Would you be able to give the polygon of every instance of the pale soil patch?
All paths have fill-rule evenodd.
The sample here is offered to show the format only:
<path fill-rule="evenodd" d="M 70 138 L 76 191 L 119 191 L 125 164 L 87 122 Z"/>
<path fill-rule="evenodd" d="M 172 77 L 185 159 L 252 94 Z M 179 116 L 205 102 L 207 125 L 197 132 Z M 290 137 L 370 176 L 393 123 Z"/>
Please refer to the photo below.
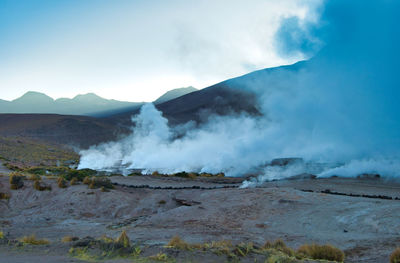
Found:
<path fill-rule="evenodd" d="M 390 253 L 400 241 L 400 221 L 397 216 L 400 209 L 400 201 L 335 195 L 300 191 L 305 189 L 318 191 L 327 188 L 340 192 L 367 192 L 371 194 L 391 195 L 400 190 L 397 185 L 376 181 L 353 180 L 349 188 L 345 179 L 336 179 L 292 181 L 268 183 L 261 188 L 245 189 L 232 188 L 211 190 L 191 189 L 175 190 L 136 188 L 118 186 L 109 192 L 88 189 L 86 185 L 79 185 L 61 189 L 57 187 L 56 180 L 46 179 L 46 183 L 51 183 L 54 190 L 41 192 L 34 190 L 30 181 L 26 181 L 23 190 L 9 191 L 8 177 L 0 177 L 0 192 L 11 192 L 10 201 L 0 201 L 0 227 L 11 239 L 34 233 L 41 238 L 47 238 L 53 243 L 58 242 L 66 235 L 82 237 L 88 236 L 99 237 L 104 234 L 115 238 L 125 229 L 131 239 L 142 244 L 161 246 L 167 243 L 173 236 L 178 235 L 188 242 L 195 243 L 226 239 L 236 242 L 253 242 L 260 245 L 266 241 L 281 238 L 291 247 L 296 248 L 302 244 L 314 242 L 322 244 L 330 243 L 348 252 L 348 262 L 387 262 Z M 149 184 L 145 177 L 141 182 L 138 178 L 129 183 L 130 178 L 120 178 L 130 185 Z M 176 185 L 176 180 L 162 179 L 164 185 Z M 190 178 L 177 183 L 191 184 Z M 12 252 L 3 247 L 3 254 L 7 255 Z M 55 255 L 62 258 L 66 255 Z M 209 182 L 208 186 L 216 184 Z M 154 184 L 158 182 L 151 179 Z"/>

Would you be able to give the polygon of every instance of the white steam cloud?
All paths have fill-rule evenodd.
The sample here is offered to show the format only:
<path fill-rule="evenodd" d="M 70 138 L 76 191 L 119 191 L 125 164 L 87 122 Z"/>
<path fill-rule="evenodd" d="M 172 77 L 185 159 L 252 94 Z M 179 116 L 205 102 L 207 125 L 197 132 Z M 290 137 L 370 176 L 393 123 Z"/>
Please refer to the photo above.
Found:
<path fill-rule="evenodd" d="M 303 39 L 293 38 L 293 31 L 299 23 L 291 20 L 276 34 L 283 46 L 282 51 L 296 49 L 307 52 L 314 49 L 315 38 L 327 44 L 313 59 L 290 67 L 254 73 L 250 76 L 226 82 L 233 88 L 240 88 L 257 94 L 259 106 L 262 116 L 256 117 L 244 114 L 237 116 L 213 117 L 199 127 L 194 128 L 190 125 L 170 128 L 166 119 L 150 104 L 143 106 L 139 115 L 132 120 L 137 124 L 131 135 L 120 141 L 101 145 L 81 152 L 80 168 L 107 169 L 121 165 L 130 168 L 142 168 L 150 172 L 156 170 L 167 173 L 185 171 L 217 173 L 223 172 L 231 176 L 241 176 L 251 173 L 259 175 L 255 180 L 246 182 L 245 186 L 251 186 L 263 181 L 283 178 L 304 173 L 312 173 L 322 177 L 335 175 L 350 177 L 365 173 L 377 173 L 387 178 L 400 178 L 400 109 L 399 105 L 400 97 L 399 60 L 400 34 L 397 19 L 400 3 L 389 0 L 383 2 L 338 0 L 326 2 L 319 23 L 301 26 Z M 272 160 L 281 157 L 300 157 L 304 161 L 287 167 L 274 167 L 266 165 Z M 307 38 L 312 40 L 310 47 Z"/>

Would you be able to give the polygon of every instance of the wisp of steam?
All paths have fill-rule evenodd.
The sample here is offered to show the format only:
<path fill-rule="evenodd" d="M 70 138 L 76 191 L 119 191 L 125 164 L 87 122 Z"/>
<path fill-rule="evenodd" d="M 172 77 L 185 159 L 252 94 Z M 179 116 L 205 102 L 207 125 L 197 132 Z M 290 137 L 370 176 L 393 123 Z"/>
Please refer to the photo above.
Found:
<path fill-rule="evenodd" d="M 400 53 L 400 29 L 398 25 L 399 1 L 395 0 L 376 1 L 372 0 L 332 0 L 321 4 L 317 9 L 320 15 L 318 21 L 302 24 L 291 18 L 282 22 L 282 27 L 277 33 L 277 46 L 282 54 L 295 51 L 307 53 L 314 49 L 315 55 L 307 61 L 291 66 L 265 72 L 241 84 L 240 88 L 257 94 L 261 116 L 243 115 L 210 117 L 208 122 L 197 126 L 188 124 L 170 128 L 167 119 L 150 103 L 142 107 L 140 114 L 133 118 L 135 126 L 131 135 L 119 141 L 102 144 L 81 152 L 80 168 L 107 169 L 114 167 L 141 168 L 146 172 L 157 171 L 168 173 L 184 171 L 217 173 L 222 172 L 230 176 L 240 176 L 251 173 L 260 175 L 255 179 L 245 182 L 244 186 L 251 186 L 263 181 L 283 178 L 303 173 L 312 173 L 322 177 L 333 175 L 351 177 L 364 173 L 376 173 L 388 178 L 400 178 Z M 287 166 L 269 166 L 270 161 L 280 157 L 300 157 L 303 161 Z"/>

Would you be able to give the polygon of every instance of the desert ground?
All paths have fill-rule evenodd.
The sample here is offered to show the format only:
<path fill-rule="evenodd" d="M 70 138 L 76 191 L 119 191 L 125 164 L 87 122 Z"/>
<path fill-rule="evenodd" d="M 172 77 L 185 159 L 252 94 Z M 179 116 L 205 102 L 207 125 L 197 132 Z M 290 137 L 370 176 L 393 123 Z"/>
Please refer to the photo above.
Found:
<path fill-rule="evenodd" d="M 11 196 L 8 200 L 0 200 L 0 227 L 9 241 L 24 236 L 34 234 L 38 237 L 49 240 L 50 244 L 42 246 L 17 246 L 3 243 L 0 247 L 0 262 L 82 262 L 77 258 L 71 256 L 69 251 L 71 244 L 60 242 L 64 236 L 79 237 L 81 241 L 88 237 L 97 238 L 105 235 L 116 239 L 124 229 L 132 241 L 143 246 L 143 255 L 150 255 L 162 252 L 173 258 L 178 262 L 229 262 L 229 258 L 211 253 L 178 252 L 164 247 L 173 236 L 178 236 L 188 243 L 201 243 L 213 241 L 228 240 L 235 244 L 251 242 L 261 247 L 266 241 L 281 239 L 290 247 L 295 249 L 306 243 L 331 244 L 343 250 L 346 256 L 345 262 L 388 262 L 389 255 L 400 242 L 400 222 L 398 212 L 400 208 L 400 184 L 383 180 L 379 178 L 367 178 L 349 179 L 341 178 L 285 180 L 265 183 L 256 188 L 240 188 L 243 178 L 187 178 L 152 176 L 110 176 L 115 188 L 106 193 L 98 189 L 89 189 L 87 185 L 80 184 L 62 188 L 57 187 L 57 181 L 53 178 L 42 178 L 43 182 L 52 186 L 52 191 L 38 191 L 33 188 L 33 181 L 26 180 L 23 188 L 16 190 L 10 190 L 7 167 L 0 166 L 0 191 Z M 107 260 L 103 262 L 136 262 L 129 259 Z M 254 262 L 257 258 L 246 261 L 243 257 L 242 262 Z"/>

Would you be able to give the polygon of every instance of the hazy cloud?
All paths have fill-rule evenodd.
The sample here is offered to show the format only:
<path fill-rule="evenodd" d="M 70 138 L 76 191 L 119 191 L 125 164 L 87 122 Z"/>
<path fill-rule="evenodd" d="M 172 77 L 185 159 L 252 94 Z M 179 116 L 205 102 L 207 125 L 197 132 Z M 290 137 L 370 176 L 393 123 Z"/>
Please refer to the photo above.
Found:
<path fill-rule="evenodd" d="M 274 36 L 282 18 L 298 17 L 301 22 L 311 16 L 309 13 L 317 1 L 282 0 L 278 1 L 252 0 L 190 1 L 174 0 L 168 1 L 56 1 L 35 1 L 22 0 L 17 3 L 13 1 L 0 2 L 0 10 L 7 10 L 6 15 L 0 17 L 2 40 L 0 44 L 0 85 L 2 89 L 2 98 L 12 99 L 29 90 L 34 90 L 44 92 L 53 97 L 67 96 L 71 97 L 79 93 L 95 92 L 103 97 L 137 101 L 154 99 L 169 89 L 192 85 L 199 89 L 228 78 L 246 73 L 250 70 L 290 63 L 303 58 L 303 54 L 288 58 L 282 58 L 277 54 L 274 42 Z"/>

